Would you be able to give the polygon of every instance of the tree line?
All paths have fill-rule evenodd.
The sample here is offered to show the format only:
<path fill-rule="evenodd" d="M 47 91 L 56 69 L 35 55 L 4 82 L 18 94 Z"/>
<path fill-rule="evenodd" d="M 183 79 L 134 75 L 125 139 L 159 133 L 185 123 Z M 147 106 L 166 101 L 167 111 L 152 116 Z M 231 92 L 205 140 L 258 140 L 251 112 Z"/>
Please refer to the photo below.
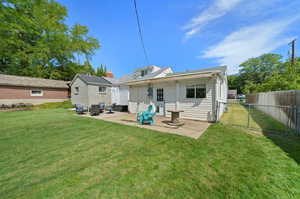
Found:
<path fill-rule="evenodd" d="M 88 73 L 101 76 L 106 75 L 106 67 L 102 65 L 95 70 L 91 66 L 90 61 L 96 49 L 100 48 L 100 42 L 95 38 L 89 36 L 88 27 L 78 24 L 71 26 L 66 25 L 65 22 L 67 16 L 67 9 L 56 1 L 52 0 L 0 0 L 0 19 L 1 23 L 0 30 L 0 73 L 7 74 L 46 78 L 53 79 L 70 80 L 78 73 Z"/>
<path fill-rule="evenodd" d="M 289 90 L 300 89 L 300 58 L 296 58 L 296 62 L 292 65 L 289 59 L 284 60 L 280 54 L 274 54 L 270 53 L 268 54 L 264 54 L 260 56 L 255 58 L 251 58 L 239 65 L 239 74 L 228 76 L 228 81 L 229 89 L 237 89 L 238 93 L 242 93 L 246 94 L 251 93 L 266 92 L 270 91 Z"/>

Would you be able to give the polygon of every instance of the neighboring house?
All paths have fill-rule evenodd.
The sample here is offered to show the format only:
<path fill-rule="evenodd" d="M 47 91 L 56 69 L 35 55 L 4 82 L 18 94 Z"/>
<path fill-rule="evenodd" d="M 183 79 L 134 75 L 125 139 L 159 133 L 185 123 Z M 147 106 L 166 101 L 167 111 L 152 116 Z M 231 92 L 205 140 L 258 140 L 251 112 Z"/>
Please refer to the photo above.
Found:
<path fill-rule="evenodd" d="M 236 99 L 237 97 L 237 90 L 235 89 L 231 89 L 229 90 L 228 91 L 228 99 Z"/>
<path fill-rule="evenodd" d="M 90 75 L 78 74 L 75 76 L 71 83 L 71 100 L 73 104 L 79 104 L 84 105 L 89 107 L 93 104 L 97 104 L 102 103 L 109 105 L 115 104 L 123 110 L 128 110 L 129 91 L 129 87 L 123 84 L 126 82 L 140 80 L 150 78 L 163 76 L 167 73 L 173 72 L 168 66 L 163 68 L 155 66 L 148 66 L 146 67 L 140 68 L 130 75 L 126 75 L 118 79 L 112 77 L 114 76 L 110 73 L 109 77 L 102 77 Z"/>
<path fill-rule="evenodd" d="M 63 81 L 46 79 L 27 77 L 22 76 L 6 75 L 0 74 L 0 104 L 5 104 L 26 103 L 39 104 L 49 102 L 60 102 L 65 101 L 69 99 L 69 91 L 68 82 Z"/>
<path fill-rule="evenodd" d="M 157 114 L 170 117 L 170 113 L 166 110 L 180 110 L 185 111 L 179 114 L 181 118 L 209 121 L 216 121 L 220 118 L 224 111 L 227 98 L 227 69 L 224 65 L 223 67 L 218 67 L 199 70 L 174 73 L 170 69 L 160 75 L 143 78 L 142 77 L 129 80 L 123 84 L 129 86 L 129 110 L 131 113 L 135 113 L 146 110 L 147 106 L 151 103 L 155 104 Z M 146 72 L 140 71 L 142 76 Z"/>

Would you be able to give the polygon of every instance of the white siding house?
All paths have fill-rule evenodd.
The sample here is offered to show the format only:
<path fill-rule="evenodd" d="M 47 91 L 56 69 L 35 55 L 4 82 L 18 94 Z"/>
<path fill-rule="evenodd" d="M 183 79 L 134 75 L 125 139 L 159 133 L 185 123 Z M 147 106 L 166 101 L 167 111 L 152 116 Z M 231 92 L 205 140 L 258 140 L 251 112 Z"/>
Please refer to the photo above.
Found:
<path fill-rule="evenodd" d="M 180 115 L 181 118 L 208 121 L 215 121 L 219 120 L 224 111 L 227 97 L 227 80 L 226 67 L 217 67 L 213 68 L 195 71 L 190 71 L 182 73 L 167 73 L 159 77 L 126 82 L 125 84 L 129 86 L 129 111 L 132 113 L 136 113 L 145 110 L 150 103 L 154 104 L 158 115 L 170 117 L 168 110 L 180 110 L 184 111 Z"/>
<path fill-rule="evenodd" d="M 137 113 L 146 110 L 149 104 L 154 104 L 158 115 L 170 117 L 168 110 L 181 110 L 180 118 L 208 121 L 216 121 L 220 119 L 224 111 L 227 100 L 227 69 L 225 66 L 185 72 L 174 73 L 170 67 L 147 66 L 147 67 L 140 68 L 130 75 L 126 75 L 118 79 L 105 77 L 99 77 L 88 75 L 76 75 L 71 84 L 71 100 L 73 104 L 80 104 L 90 106 L 93 104 L 105 103 L 106 105 L 110 105 L 114 104 L 128 107 L 128 111 L 132 113 Z"/>

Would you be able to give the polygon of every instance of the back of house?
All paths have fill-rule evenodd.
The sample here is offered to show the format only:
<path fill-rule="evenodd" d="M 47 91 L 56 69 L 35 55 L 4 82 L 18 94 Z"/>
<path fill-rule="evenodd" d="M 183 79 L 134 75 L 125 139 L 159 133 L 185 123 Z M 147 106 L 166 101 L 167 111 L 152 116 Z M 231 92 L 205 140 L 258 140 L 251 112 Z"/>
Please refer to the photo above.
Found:
<path fill-rule="evenodd" d="M 180 117 L 182 118 L 207 121 L 216 121 L 220 118 L 224 111 L 227 98 L 227 67 L 223 66 L 221 67 L 217 67 L 193 71 L 174 73 L 170 70 L 164 73 L 159 76 L 146 78 L 140 78 L 132 80 L 126 82 L 125 85 L 129 86 L 129 111 L 132 113 L 136 113 L 145 110 L 149 104 L 155 104 L 157 115 L 170 117 L 170 110 L 178 110 L 183 111 Z M 145 73 L 142 69 L 140 72 L 140 77 Z"/>

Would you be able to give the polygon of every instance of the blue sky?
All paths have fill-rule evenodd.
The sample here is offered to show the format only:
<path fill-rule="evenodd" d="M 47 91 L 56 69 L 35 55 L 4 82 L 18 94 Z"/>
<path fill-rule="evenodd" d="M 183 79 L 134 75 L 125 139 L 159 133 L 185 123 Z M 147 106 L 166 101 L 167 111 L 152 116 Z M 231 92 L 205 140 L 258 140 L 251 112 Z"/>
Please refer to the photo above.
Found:
<path fill-rule="evenodd" d="M 289 48 L 288 43 L 294 38 L 298 38 L 300 34 L 300 0 L 294 0 L 167 0 L 137 0 L 146 48 L 148 52 L 150 64 L 161 66 L 171 66 L 174 71 L 192 70 L 221 65 L 227 65 L 230 73 L 238 72 L 238 65 L 249 58 L 258 56 L 264 53 L 273 52 L 287 56 Z M 116 1 L 108 0 L 88 0 L 84 1 L 64 0 L 57 0 L 63 5 L 67 7 L 69 15 L 66 23 L 70 25 L 77 23 L 88 26 L 91 35 L 99 40 L 102 48 L 98 49 L 92 59 L 93 68 L 103 64 L 118 77 L 132 72 L 135 68 L 147 65 L 143 53 L 139 38 L 134 11 L 133 0 Z M 296 49 L 300 52 L 300 39 Z"/>

